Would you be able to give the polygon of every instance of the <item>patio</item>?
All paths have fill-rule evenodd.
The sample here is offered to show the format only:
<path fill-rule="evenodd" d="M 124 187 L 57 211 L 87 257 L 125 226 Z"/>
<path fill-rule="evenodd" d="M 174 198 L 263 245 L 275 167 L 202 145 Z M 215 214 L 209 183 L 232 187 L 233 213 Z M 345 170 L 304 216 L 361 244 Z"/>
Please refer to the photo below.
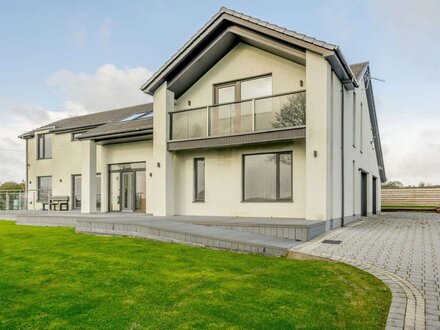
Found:
<path fill-rule="evenodd" d="M 301 219 L 276 218 L 234 217 L 174 216 L 160 217 L 138 213 L 107 213 L 85 214 L 75 211 L 11 211 L 0 213 L 0 218 L 14 220 L 20 225 L 73 227 L 79 233 L 106 235 L 128 236 L 222 249 L 276 255 L 284 255 L 291 248 L 322 234 L 325 230 L 325 221 L 308 221 Z"/>

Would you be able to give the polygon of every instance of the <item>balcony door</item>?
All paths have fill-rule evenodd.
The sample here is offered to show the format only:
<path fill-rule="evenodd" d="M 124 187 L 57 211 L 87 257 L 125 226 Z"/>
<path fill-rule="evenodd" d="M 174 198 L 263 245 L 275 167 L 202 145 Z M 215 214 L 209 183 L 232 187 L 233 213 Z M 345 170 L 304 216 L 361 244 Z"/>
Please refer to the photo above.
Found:
<path fill-rule="evenodd" d="M 214 86 L 214 102 L 217 106 L 211 107 L 211 135 L 227 135 L 251 132 L 253 129 L 253 109 L 254 105 L 252 99 L 272 95 L 272 76 L 268 75 L 267 76 L 259 77 L 219 84 Z"/>

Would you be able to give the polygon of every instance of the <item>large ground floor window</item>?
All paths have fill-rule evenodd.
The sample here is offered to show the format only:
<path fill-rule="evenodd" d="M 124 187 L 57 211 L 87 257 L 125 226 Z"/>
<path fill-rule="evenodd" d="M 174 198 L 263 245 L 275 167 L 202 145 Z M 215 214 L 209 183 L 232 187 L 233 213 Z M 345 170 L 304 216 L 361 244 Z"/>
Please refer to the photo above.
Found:
<path fill-rule="evenodd" d="M 41 177 L 37 177 L 37 190 L 38 188 L 37 195 L 37 201 L 43 203 L 48 203 L 48 199 L 52 192 L 52 177 L 50 176 L 39 176 Z"/>
<path fill-rule="evenodd" d="M 129 163 L 109 165 L 109 207 L 110 211 L 146 211 L 146 181 L 145 162 L 141 162 L 137 163 Z"/>
<path fill-rule="evenodd" d="M 292 152 L 279 152 L 277 153 L 253 154 L 243 156 L 243 200 L 251 202 L 280 201 L 292 201 Z"/>
<path fill-rule="evenodd" d="M 81 207 L 81 189 L 82 185 L 81 180 L 81 175 L 72 175 L 72 208 L 75 209 L 80 209 Z M 96 176 L 96 207 L 98 211 L 101 207 L 101 174 L 98 173 Z"/>

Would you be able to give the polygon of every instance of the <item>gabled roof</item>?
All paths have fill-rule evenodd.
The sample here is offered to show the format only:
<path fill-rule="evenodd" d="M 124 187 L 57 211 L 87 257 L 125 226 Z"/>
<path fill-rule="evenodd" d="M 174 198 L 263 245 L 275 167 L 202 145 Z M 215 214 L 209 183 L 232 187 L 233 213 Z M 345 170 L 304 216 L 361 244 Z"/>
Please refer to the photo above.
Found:
<path fill-rule="evenodd" d="M 362 63 L 351 64 L 350 67 L 357 81 L 360 81 L 367 70 L 369 66 L 369 62 L 360 62 Z"/>
<path fill-rule="evenodd" d="M 378 125 L 376 108 L 375 107 L 373 88 L 371 80 L 369 62 L 361 62 L 363 63 L 352 64 L 351 67 L 353 72 L 356 76 L 356 79 L 359 81 L 363 80 L 365 84 L 365 89 L 367 100 L 369 112 L 370 121 L 372 129 L 373 140 L 376 154 L 381 182 L 385 182 L 387 181 L 384 163 L 379 130 Z"/>
<path fill-rule="evenodd" d="M 120 121 L 126 117 L 125 115 L 124 117 L 118 120 L 114 121 L 101 125 L 82 134 L 79 137 L 80 140 L 85 139 L 101 139 L 106 136 L 113 135 L 125 135 L 131 133 L 152 133 L 153 125 L 153 118 L 139 119 L 132 120 L 128 121 Z M 142 107 L 141 112 L 153 112 L 152 102 Z"/>
<path fill-rule="evenodd" d="M 133 114 L 150 111 L 152 111 L 153 103 L 150 103 L 123 108 L 99 112 L 86 115 L 67 118 L 56 121 L 20 135 L 19 138 L 30 138 L 34 136 L 36 132 L 46 130 L 55 133 L 60 133 L 72 131 L 84 130 L 89 131 L 94 129 L 99 126 L 107 126 L 105 124 L 118 123 L 123 119 Z M 134 125 L 143 125 L 140 121 Z M 121 129 L 123 129 L 125 125 L 121 125 Z"/>
<path fill-rule="evenodd" d="M 219 11 L 154 74 L 141 88 L 145 93 L 153 95 L 155 90 L 166 80 L 169 84 L 169 89 L 175 92 L 176 98 L 184 92 L 184 88 L 192 84 L 197 77 L 203 74 L 231 49 L 240 41 L 267 47 L 286 54 L 290 51 L 304 52 L 310 50 L 324 56 L 332 66 L 335 72 L 349 89 L 357 87 L 357 82 L 349 66 L 345 60 L 338 46 L 293 31 L 223 7 Z M 179 78 L 185 82 L 187 86 L 176 83 Z"/>

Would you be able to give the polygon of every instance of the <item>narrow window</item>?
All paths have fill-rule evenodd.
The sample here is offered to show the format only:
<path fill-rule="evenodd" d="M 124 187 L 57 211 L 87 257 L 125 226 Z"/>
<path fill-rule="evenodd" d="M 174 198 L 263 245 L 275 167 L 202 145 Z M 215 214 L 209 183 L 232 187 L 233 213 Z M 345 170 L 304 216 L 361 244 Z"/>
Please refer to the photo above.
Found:
<path fill-rule="evenodd" d="M 364 104 L 360 103 L 360 152 L 363 152 L 363 128 L 364 124 L 363 122 L 364 120 L 363 105 Z"/>
<path fill-rule="evenodd" d="M 353 147 L 356 147 L 356 133 L 357 135 L 356 128 L 356 118 L 357 120 L 356 111 L 356 94 L 353 90 L 353 124 L 352 131 Z"/>
<path fill-rule="evenodd" d="M 37 198 L 38 202 L 47 203 L 48 201 L 49 196 L 51 196 L 52 190 L 52 177 L 50 176 L 39 176 L 41 177 L 37 177 L 37 187 L 38 191 L 37 194 Z"/>
<path fill-rule="evenodd" d="M 74 175 L 72 176 L 73 196 L 73 207 L 74 209 L 78 209 L 81 208 L 81 175 Z"/>
<path fill-rule="evenodd" d="M 49 134 L 41 134 L 37 136 L 37 141 L 38 147 L 37 145 L 38 151 L 38 159 L 48 159 L 52 157 L 52 148 L 51 135 Z"/>
<path fill-rule="evenodd" d="M 243 160 L 243 200 L 252 202 L 265 201 L 292 201 L 292 156 L 291 152 L 283 152 L 281 153 L 275 153 L 248 155 L 244 155 Z"/>
<path fill-rule="evenodd" d="M 194 161 L 194 201 L 197 202 L 204 202 L 205 200 L 205 159 L 203 158 L 196 158 Z"/>
<path fill-rule="evenodd" d="M 356 199 L 356 168 L 356 164 L 354 160 L 353 159 L 352 176 L 352 182 L 353 188 L 352 197 L 353 215 L 355 215 Z"/>

